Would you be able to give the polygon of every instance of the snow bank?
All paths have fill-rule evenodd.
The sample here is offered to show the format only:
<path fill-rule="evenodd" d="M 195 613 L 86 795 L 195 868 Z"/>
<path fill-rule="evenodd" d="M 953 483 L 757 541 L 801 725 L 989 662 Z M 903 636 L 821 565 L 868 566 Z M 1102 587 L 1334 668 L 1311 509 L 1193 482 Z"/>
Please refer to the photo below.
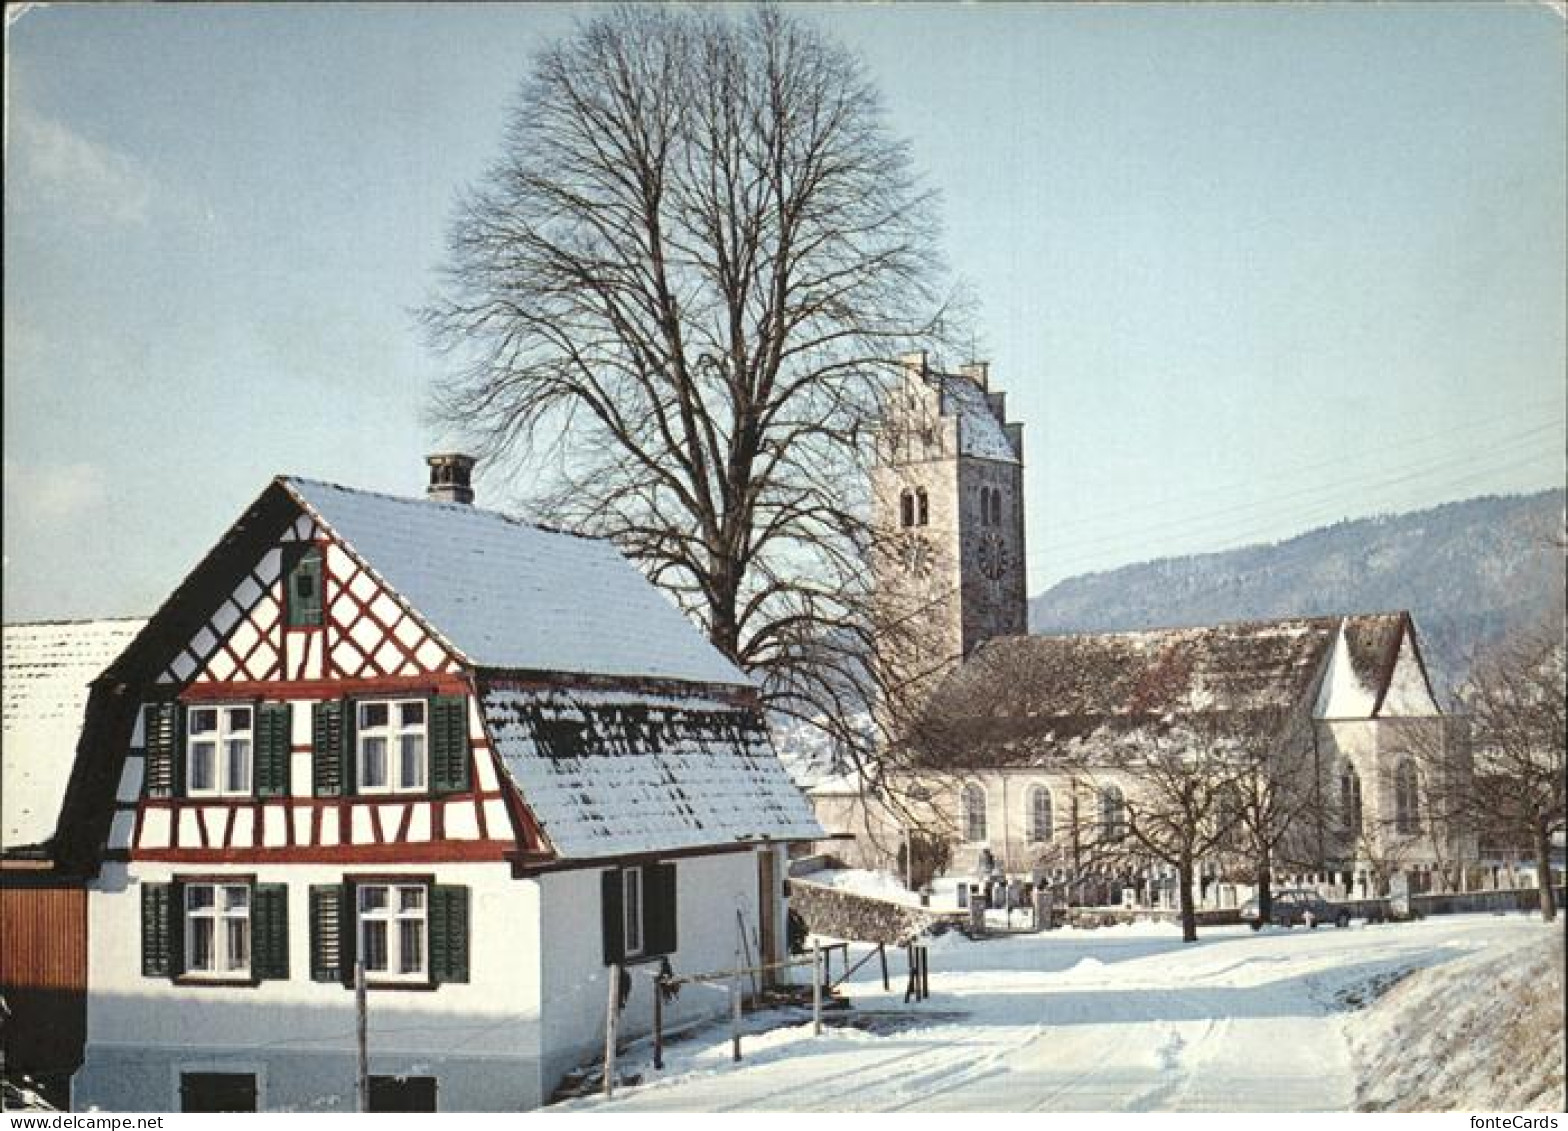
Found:
<path fill-rule="evenodd" d="M 1414 971 L 1368 1008 L 1346 1015 L 1345 1032 L 1358 1068 L 1357 1108 L 1375 1111 L 1564 1111 L 1564 932 L 1560 925 L 1542 925 L 1521 939 L 1510 939 L 1438 966 Z"/>
<path fill-rule="evenodd" d="M 802 878 L 817 884 L 869 897 L 916 907 L 921 906 L 918 893 L 907 890 L 898 879 L 886 873 L 859 869 L 830 869 L 813 872 Z"/>

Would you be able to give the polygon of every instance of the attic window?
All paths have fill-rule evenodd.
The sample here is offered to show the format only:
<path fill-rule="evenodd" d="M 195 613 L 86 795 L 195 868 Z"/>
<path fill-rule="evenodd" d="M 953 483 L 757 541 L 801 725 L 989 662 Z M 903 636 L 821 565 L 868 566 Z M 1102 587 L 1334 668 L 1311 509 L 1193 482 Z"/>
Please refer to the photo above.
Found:
<path fill-rule="evenodd" d="M 299 552 L 287 572 L 285 594 L 286 622 L 289 627 L 316 627 L 322 625 L 322 557 L 318 548 L 311 546 Z"/>

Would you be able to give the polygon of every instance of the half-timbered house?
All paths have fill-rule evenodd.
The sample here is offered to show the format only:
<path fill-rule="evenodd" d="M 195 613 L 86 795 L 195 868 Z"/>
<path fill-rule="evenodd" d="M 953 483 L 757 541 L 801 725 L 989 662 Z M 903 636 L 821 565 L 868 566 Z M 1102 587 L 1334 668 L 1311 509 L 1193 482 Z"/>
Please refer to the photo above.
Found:
<path fill-rule="evenodd" d="M 542 529 L 472 506 L 466 457 L 432 457 L 431 499 L 408 500 L 289 477 L 273 481 L 95 684 L 61 830 L 62 851 L 96 872 L 89 898 L 93 942 L 86 1059 L 76 1101 L 118 1110 L 353 1110 L 356 1096 L 355 968 L 365 977 L 372 1108 L 502 1110 L 539 1106 L 566 1071 L 602 1050 L 612 964 L 626 967 L 624 1031 L 647 1028 L 659 963 L 688 973 L 730 967 L 743 937 L 750 953 L 782 955 L 784 845 L 821 832 L 774 756 L 753 687 L 610 544 Z M 673 1024 L 722 1009 L 724 1001 L 692 987 L 667 1009 Z"/>

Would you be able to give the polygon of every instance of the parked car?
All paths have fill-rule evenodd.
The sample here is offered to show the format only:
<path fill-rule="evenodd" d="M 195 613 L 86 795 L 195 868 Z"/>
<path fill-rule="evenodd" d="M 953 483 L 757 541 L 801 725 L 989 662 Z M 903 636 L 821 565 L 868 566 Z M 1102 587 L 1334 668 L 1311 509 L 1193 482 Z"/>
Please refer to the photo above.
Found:
<path fill-rule="evenodd" d="M 1301 923 L 1313 929 L 1320 923 L 1331 922 L 1340 929 L 1349 925 L 1350 914 L 1348 909 L 1331 904 L 1315 892 L 1307 889 L 1283 889 L 1272 893 L 1270 923 L 1288 928 Z M 1260 917 L 1256 898 L 1243 905 L 1240 912 L 1241 918 L 1258 931 L 1265 923 Z"/>

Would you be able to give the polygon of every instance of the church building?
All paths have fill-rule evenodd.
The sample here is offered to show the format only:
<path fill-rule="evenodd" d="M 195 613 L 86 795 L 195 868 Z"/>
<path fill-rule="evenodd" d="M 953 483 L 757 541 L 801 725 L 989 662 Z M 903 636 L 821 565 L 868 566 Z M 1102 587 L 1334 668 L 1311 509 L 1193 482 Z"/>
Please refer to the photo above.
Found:
<path fill-rule="evenodd" d="M 821 783 L 811 793 L 820 822 L 842 837 L 827 849 L 858 864 L 901 871 L 899 856 L 912 836 L 944 840 L 950 873 L 972 876 L 984 862 L 1012 875 L 1050 876 L 1070 885 L 1092 875 L 1121 884 L 1137 875 L 1151 895 L 1159 868 L 1135 860 L 1126 828 L 1153 787 L 1136 770 L 1152 751 L 1196 752 L 1223 742 L 1240 757 L 1262 751 L 1296 795 L 1274 867 L 1284 876 L 1307 874 L 1343 895 L 1380 893 L 1397 873 L 1430 887 L 1467 854 L 1467 842 L 1424 805 L 1425 780 L 1432 772 L 1464 772 L 1467 751 L 1433 695 L 1414 622 L 1407 612 L 1310 617 L 1088 635 L 1028 636 L 1022 424 L 1007 420 L 1005 394 L 992 388 L 985 362 L 944 374 L 920 353 L 908 356 L 882 432 L 871 495 L 882 546 L 875 565 L 887 693 L 878 707 L 886 771 L 874 797 L 849 778 Z M 1216 852 L 1200 875 L 1251 880 L 1248 862 Z"/>

